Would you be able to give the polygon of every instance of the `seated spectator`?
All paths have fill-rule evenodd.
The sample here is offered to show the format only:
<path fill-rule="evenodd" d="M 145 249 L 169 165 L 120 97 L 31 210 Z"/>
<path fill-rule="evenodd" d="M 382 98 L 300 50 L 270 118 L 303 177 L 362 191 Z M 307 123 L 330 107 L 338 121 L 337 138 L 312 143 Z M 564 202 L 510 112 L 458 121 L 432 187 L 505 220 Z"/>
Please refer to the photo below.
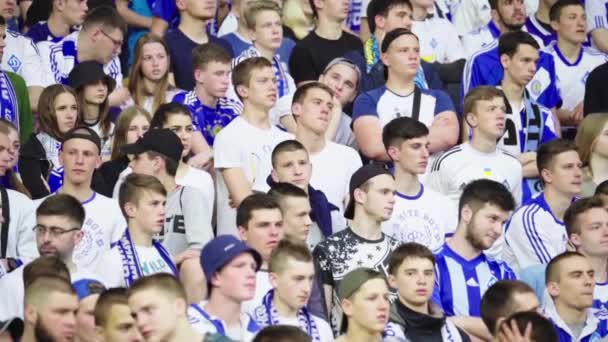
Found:
<path fill-rule="evenodd" d="M 170 66 L 169 49 L 166 42 L 162 39 L 152 34 L 147 34 L 139 39 L 135 48 L 132 67 L 129 77 L 129 89 L 131 97 L 123 107 L 134 105 L 138 105 L 150 113 L 154 113 L 160 105 L 168 102 L 181 90 L 174 87 L 170 82 Z"/>
<path fill-rule="evenodd" d="M 608 179 L 608 174 L 607 163 L 604 156 L 608 151 L 603 144 L 604 137 L 608 132 L 608 115 L 599 113 L 597 114 L 592 114 L 584 118 L 578 128 L 575 140 L 581 162 L 583 166 L 583 181 L 580 196 L 585 197 L 592 196 L 599 184 Z"/>
<path fill-rule="evenodd" d="M 122 111 L 117 120 L 115 125 L 114 136 L 112 140 L 112 153 L 109 160 L 103 163 L 95 172 L 95 176 L 101 178 L 101 185 L 95 188 L 96 191 L 108 197 L 119 197 L 113 196 L 114 191 L 122 180 L 131 172 L 129 166 L 130 160 L 127 155 L 123 153 L 121 149 L 125 145 L 134 143 L 140 138 L 150 129 L 151 116 L 147 111 L 140 107 L 136 106 L 131 106 Z"/>
<path fill-rule="evenodd" d="M 527 202 L 514 213 L 505 229 L 505 242 L 504 259 L 518 271 L 534 265 L 546 264 L 557 255 L 566 251 L 568 243 L 568 238 L 564 223 L 564 214 L 581 190 L 582 176 L 582 165 L 573 142 L 559 139 L 542 145 L 539 149 L 536 163 L 540 172 L 543 191 L 536 197 Z"/>
<path fill-rule="evenodd" d="M 347 7 L 345 1 L 321 0 L 312 0 L 311 4 L 313 16 L 316 20 L 316 26 L 308 35 L 297 43 L 292 52 L 289 62 L 289 70 L 297 85 L 301 85 L 303 81 L 317 80 L 331 60 L 337 57 L 341 57 L 348 52 L 353 50 L 362 51 L 363 49 L 361 41 L 358 37 L 343 30 L 343 26 L 348 14 Z"/>
<path fill-rule="evenodd" d="M 105 292 L 105 287 L 99 281 L 90 279 L 81 279 L 73 283 L 73 287 L 78 295 L 79 305 L 78 310 L 76 313 L 76 335 L 78 341 L 97 341 L 97 336 L 94 315 L 95 307 L 101 293 Z"/>
<path fill-rule="evenodd" d="M 89 61 L 77 64 L 70 73 L 68 83 L 76 92 L 76 96 L 80 111 L 78 118 L 78 124 L 83 125 L 90 128 L 98 134 L 101 139 L 101 157 L 103 161 L 109 160 L 111 153 L 112 140 L 114 135 L 114 124 L 111 119 L 109 111 L 109 95 L 115 89 L 116 85 L 114 79 L 104 73 L 102 65 L 94 61 Z"/>
<path fill-rule="evenodd" d="M 396 184 L 395 203 L 391 218 L 382 224 L 383 232 L 401 242 L 416 242 L 423 245 L 433 251 L 437 251 L 445 243 L 445 236 L 451 234 L 456 228 L 458 221 L 457 206 L 446 196 L 430 188 L 425 187 L 418 178 L 427 168 L 429 156 L 428 145 L 428 128 L 422 123 L 409 117 L 403 117 L 392 120 L 383 129 L 383 144 L 393 164 L 393 173 Z"/>
<path fill-rule="evenodd" d="M 182 341 L 201 341 L 203 337 L 202 333 L 194 329 L 189 322 L 187 312 L 189 307 L 185 291 L 178 280 L 167 274 L 155 274 L 137 280 L 127 292 L 128 302 L 138 328 L 147 341 L 156 338 L 161 341 L 173 342 Z"/>
<path fill-rule="evenodd" d="M 496 88 L 487 86 L 480 86 L 470 91 L 464 99 L 464 116 L 463 138 L 465 142 L 437 156 L 432 162 L 429 174 L 425 181 L 426 185 L 451 199 L 453 203 L 457 205 L 463 190 L 463 186 L 476 179 L 492 179 L 506 186 L 518 203 L 522 202 L 522 165 L 514 156 L 497 146 L 497 142 L 505 135 L 506 126 L 506 109 L 503 91 Z"/>
<path fill-rule="evenodd" d="M 209 292 L 208 301 L 192 305 L 188 310 L 188 316 L 190 323 L 197 332 L 204 333 L 214 333 L 234 339 L 246 342 L 251 342 L 260 328 L 253 318 L 242 310 L 242 303 L 253 298 L 256 291 L 256 272 L 261 268 L 262 258 L 258 252 L 235 237 L 230 235 L 221 235 L 211 241 L 202 249 L 200 261 L 208 283 Z"/>
<path fill-rule="evenodd" d="M 606 96 L 606 92 L 604 86 L 604 81 L 608 76 L 608 62 L 597 67 L 591 71 L 587 77 L 585 84 L 585 92 L 583 110 L 585 116 L 593 113 L 608 112 L 608 96 Z M 608 28 L 607 33 L 608 35 Z"/>
<path fill-rule="evenodd" d="M 436 62 L 441 63 L 449 63 L 466 57 L 465 52 L 455 27 L 449 20 L 440 17 L 436 15 L 429 15 L 429 11 L 434 7 L 434 1 L 418 0 L 410 0 L 413 9 L 412 18 L 412 32 L 420 39 L 420 55 L 422 59 L 430 63 Z"/>
<path fill-rule="evenodd" d="M 48 42 L 57 43 L 75 30 L 75 28 L 81 25 L 85 19 L 88 8 L 86 1 L 76 0 L 50 0 L 50 11 L 46 20 L 37 23 L 29 28 L 25 36 L 31 39 L 35 43 L 46 41 Z"/>
<path fill-rule="evenodd" d="M 0 119 L 0 131 L 8 136 L 9 140 L 9 150 L 8 148 L 9 155 L 8 166 L 5 175 L 0 177 L 0 182 L 5 188 L 14 190 L 21 193 L 30 198 L 32 197 L 29 192 L 22 182 L 20 173 L 19 171 L 18 162 L 21 152 L 21 145 L 18 128 L 12 123 L 5 119 Z"/>
<path fill-rule="evenodd" d="M 562 125 L 577 126 L 583 118 L 583 110 L 585 85 L 588 76 L 591 71 L 608 60 L 608 56 L 594 49 L 583 46 L 587 39 L 587 24 L 585 20 L 584 5 L 576 0 L 559 0 L 550 9 L 551 24 L 557 35 L 556 42 L 549 45 L 545 50 L 553 56 L 557 76 L 558 87 L 563 103 L 557 111 L 557 115 Z"/>
<path fill-rule="evenodd" d="M 283 218 L 284 235 L 291 241 L 306 245 L 311 250 L 324 238 L 319 228 L 313 222 L 311 218 L 311 209 L 308 194 L 303 190 L 292 183 L 273 183 L 268 193 L 279 205 Z"/>
<path fill-rule="evenodd" d="M 142 340 L 141 334 L 137 328 L 136 322 L 128 304 L 126 289 L 122 288 L 112 288 L 102 293 L 97 301 L 94 312 L 94 321 L 96 326 L 97 334 L 100 342 L 124 341 L 127 342 L 138 342 Z"/>
<path fill-rule="evenodd" d="M 540 305 L 533 289 L 523 282 L 515 280 L 501 280 L 489 287 L 481 299 L 481 305 L 480 310 L 482 319 L 491 334 L 495 339 L 499 336 L 501 327 L 508 319 L 512 315 L 519 312 L 537 312 L 541 310 Z"/>
<path fill-rule="evenodd" d="M 1 117 L 14 124 L 19 131 L 21 142 L 25 143 L 33 131 L 34 122 L 30 104 L 31 99 L 37 99 L 42 89 L 41 84 L 26 78 L 23 74 L 33 72 L 40 71 L 39 60 L 33 61 L 22 61 L 10 53 L 19 53 L 11 50 L 18 47 L 8 45 L 19 43 L 17 42 L 11 42 L 11 38 L 14 33 L 7 31 L 5 19 L 0 15 L 0 49 L 0 57 L 3 60 L 0 73 L 0 91 L 6 95 L 2 97 L 0 111 Z M 8 58 L 13 58 L 13 62 L 19 64 L 17 71 L 6 66 L 4 60 Z M 24 70 L 22 74 L 18 74 L 21 69 L 21 63 L 27 63 L 27 70 Z M 39 59 L 34 47 L 34 59 Z M 26 44 L 32 45 L 28 38 L 22 38 L 29 42 Z M 34 76 L 40 78 L 42 73 Z M 28 96 L 28 88 L 31 93 Z"/>
<path fill-rule="evenodd" d="M 67 280 L 57 276 L 47 275 L 38 278 L 26 287 L 24 299 L 25 304 L 24 317 L 25 326 L 22 341 L 37 341 L 39 336 L 45 336 L 53 340 L 73 340 L 76 336 L 76 318 L 75 314 L 78 309 L 78 298 L 75 291 Z"/>
<path fill-rule="evenodd" d="M 451 318 L 453 323 L 470 334 L 479 338 L 489 339 L 490 335 L 488 330 L 479 317 L 481 313 L 479 300 L 493 283 L 500 280 L 511 280 L 517 277 L 508 264 L 497 260 L 485 254 L 502 235 L 503 226 L 516 205 L 512 195 L 504 185 L 488 179 L 478 179 L 466 185 L 459 202 L 459 222 L 457 230 L 436 255 L 437 263 L 437 271 L 433 301 L 441 306 L 447 316 L 456 316 Z M 456 291 L 467 291 L 468 296 L 461 295 Z"/>
<path fill-rule="evenodd" d="M 388 70 L 388 78 L 385 86 L 360 94 L 355 101 L 353 112 L 353 129 L 362 153 L 366 157 L 373 160 L 389 161 L 388 155 L 382 144 L 381 129 L 392 119 L 402 116 L 408 116 L 420 121 L 430 128 L 429 140 L 431 144 L 429 148 L 432 153 L 447 150 L 457 142 L 458 136 L 458 120 L 454 111 L 453 103 L 447 94 L 439 90 L 423 90 L 416 86 L 415 80 L 420 63 L 419 44 L 417 36 L 405 29 L 401 28 L 388 32 L 382 43 L 383 62 Z"/>
<path fill-rule="evenodd" d="M 195 47 L 192 52 L 195 84 L 194 89 L 176 94 L 172 101 L 187 106 L 192 114 L 195 130 L 204 137 L 208 146 L 213 146 L 215 136 L 236 117 L 241 113 L 242 107 L 239 101 L 225 97 L 230 87 L 231 57 L 225 49 L 217 44 L 207 43 Z"/>
<path fill-rule="evenodd" d="M 118 88 L 109 97 L 109 105 L 118 105 L 126 101 L 129 95 L 127 89 L 122 87 L 123 77 L 120 62 L 118 57 L 123 44 L 123 39 L 127 29 L 126 24 L 114 8 L 103 6 L 89 12 L 80 30 L 72 33 L 56 44 L 50 44 L 42 43 L 38 45 L 44 66 L 44 72 L 48 75 L 46 86 L 55 83 L 68 84 L 70 72 L 78 65 L 86 61 L 96 62 L 103 65 L 103 71 L 114 80 Z"/>
<path fill-rule="evenodd" d="M 576 252 L 564 252 L 551 260 L 547 266 L 546 275 L 546 282 L 548 294 L 551 298 L 550 302 L 545 304 L 544 313 L 552 322 L 561 341 L 584 341 L 596 338 L 600 339 L 608 335 L 608 320 L 598 318 L 592 308 L 594 287 L 594 270 L 589 260 L 581 254 Z"/>
<path fill-rule="evenodd" d="M 115 243 L 111 249 L 103 254 L 97 270 L 108 287 L 130 287 L 138 279 L 150 274 L 163 273 L 168 273 L 178 277 L 177 269 L 170 254 L 161 243 L 155 240 L 156 235 L 162 233 L 165 222 L 164 207 L 166 196 L 166 191 L 162 184 L 155 177 L 141 174 L 132 174 L 127 177 L 121 187 L 119 198 L 120 206 L 127 224 L 127 228 L 120 239 Z"/>
<path fill-rule="evenodd" d="M 392 336 L 410 341 L 427 340 L 446 341 L 448 336 L 461 341 L 470 341 L 469 336 L 447 319 L 444 314 L 431 299 L 435 282 L 435 272 L 436 262 L 433 253 L 427 248 L 417 243 L 410 242 L 400 245 L 392 254 L 389 263 L 389 283 L 392 287 L 397 289 L 398 295 L 397 299 L 391 306 L 389 324 L 385 332 L 386 336 Z"/>
<path fill-rule="evenodd" d="M 260 327 L 273 326 L 281 324 L 295 325 L 308 334 L 314 341 L 325 342 L 333 341 L 333 333 L 328 323 L 322 319 L 310 313 L 306 306 L 311 294 L 315 277 L 315 272 L 312 255 L 305 244 L 283 240 L 271 254 L 269 262 L 269 275 L 272 289 L 265 294 L 259 306 L 255 308 L 253 316 Z"/>
<path fill-rule="evenodd" d="M 344 323 L 338 335 L 341 335 L 334 341 L 338 342 L 361 341 L 378 342 L 382 341 L 384 331 L 388 322 L 390 305 L 389 298 L 389 288 L 385 277 L 381 272 L 368 268 L 360 267 L 345 274 L 338 290 L 338 298 L 344 314 Z"/>
<path fill-rule="evenodd" d="M 165 35 L 165 39 L 169 47 L 169 51 L 171 63 L 171 69 L 174 74 L 175 86 L 180 89 L 193 89 L 195 85 L 193 74 L 192 50 L 198 45 L 204 44 L 209 42 L 218 44 L 226 49 L 232 57 L 233 53 L 232 50 L 228 44 L 216 37 L 208 34 L 205 28 L 206 22 L 214 18 L 217 8 L 217 2 L 186 1 L 174 2 L 179 12 L 179 26 L 171 30 Z M 158 34 L 153 28 L 152 32 Z"/>
<path fill-rule="evenodd" d="M 74 128 L 79 119 L 79 109 L 76 93 L 70 87 L 59 84 L 55 84 L 44 89 L 40 96 L 40 100 L 38 105 L 39 133 L 31 135 L 22 146 L 19 161 L 20 172 L 23 182 L 33 199 L 38 199 L 46 196 L 60 187 L 63 177 L 63 167 L 58 158 L 65 133 Z"/>
<path fill-rule="evenodd" d="M 235 226 L 236 214 L 234 208 L 239 206 L 241 201 L 255 190 L 264 192 L 270 189 L 266 181 L 271 171 L 271 152 L 279 142 L 292 138 L 288 134 L 271 125 L 269 117 L 269 110 L 275 106 L 277 98 L 277 88 L 271 63 L 263 57 L 253 57 L 241 62 L 233 71 L 232 78 L 235 89 L 244 105 L 244 109 L 240 116 L 231 121 L 216 137 L 214 144 L 214 160 L 218 183 L 217 208 L 217 234 L 238 234 Z"/>

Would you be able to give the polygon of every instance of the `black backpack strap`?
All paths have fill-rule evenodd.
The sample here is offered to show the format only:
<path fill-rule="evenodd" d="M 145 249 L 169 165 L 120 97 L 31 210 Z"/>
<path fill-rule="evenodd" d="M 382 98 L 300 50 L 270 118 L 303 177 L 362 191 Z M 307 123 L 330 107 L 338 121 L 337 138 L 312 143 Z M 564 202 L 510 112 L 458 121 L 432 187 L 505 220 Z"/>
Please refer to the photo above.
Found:
<path fill-rule="evenodd" d="M 419 121 L 420 112 L 421 98 L 421 90 L 416 86 L 415 85 L 413 103 L 412 108 L 412 112 L 411 117 L 416 120 Z"/>
<path fill-rule="evenodd" d="M 0 193 L 2 204 L 2 214 L 4 221 L 1 226 L 0 239 L 0 258 L 6 258 L 7 251 L 8 245 L 8 238 L 10 219 L 10 215 L 8 193 L 4 186 L 0 186 Z"/>

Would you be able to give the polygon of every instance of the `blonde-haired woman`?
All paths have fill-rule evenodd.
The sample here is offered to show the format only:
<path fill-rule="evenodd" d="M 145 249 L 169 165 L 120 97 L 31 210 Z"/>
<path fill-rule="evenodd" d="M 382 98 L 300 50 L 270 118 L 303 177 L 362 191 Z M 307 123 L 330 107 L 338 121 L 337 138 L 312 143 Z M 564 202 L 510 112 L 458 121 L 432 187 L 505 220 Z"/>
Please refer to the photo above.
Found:
<path fill-rule="evenodd" d="M 608 113 L 596 113 L 586 116 L 579 126 L 575 141 L 578 148 L 579 155 L 584 167 L 584 172 L 581 196 L 592 196 L 598 184 L 608 179 Z"/>

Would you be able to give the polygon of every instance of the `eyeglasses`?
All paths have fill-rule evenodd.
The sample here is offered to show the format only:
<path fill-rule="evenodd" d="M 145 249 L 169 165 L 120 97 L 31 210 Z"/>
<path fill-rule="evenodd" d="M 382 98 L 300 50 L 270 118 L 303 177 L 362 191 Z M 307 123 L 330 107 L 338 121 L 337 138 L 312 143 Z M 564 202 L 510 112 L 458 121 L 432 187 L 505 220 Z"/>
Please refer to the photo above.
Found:
<path fill-rule="evenodd" d="M 123 44 L 123 40 L 119 40 L 115 39 L 112 37 L 107 33 L 104 30 L 100 29 L 100 32 L 109 39 L 111 40 L 115 47 L 121 47 Z"/>
<path fill-rule="evenodd" d="M 58 227 L 47 227 L 38 225 L 33 228 L 33 230 L 36 235 L 43 236 L 45 236 L 49 232 L 50 236 L 55 238 L 61 236 L 65 234 L 74 231 L 79 230 L 81 229 L 77 227 L 69 229 L 65 229 Z"/>

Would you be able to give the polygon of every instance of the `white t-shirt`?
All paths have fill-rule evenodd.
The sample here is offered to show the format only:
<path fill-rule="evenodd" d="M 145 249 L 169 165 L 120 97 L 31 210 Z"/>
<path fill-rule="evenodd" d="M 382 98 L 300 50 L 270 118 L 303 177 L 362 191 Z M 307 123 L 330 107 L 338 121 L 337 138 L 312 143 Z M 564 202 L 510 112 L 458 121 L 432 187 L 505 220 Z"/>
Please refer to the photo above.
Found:
<path fill-rule="evenodd" d="M 464 49 L 459 39 L 456 29 L 452 23 L 445 19 L 434 16 L 423 21 L 413 21 L 412 30 L 416 35 L 420 41 L 420 58 L 430 63 L 434 62 L 445 63 L 452 62 L 465 57 Z"/>
<path fill-rule="evenodd" d="M 200 302 L 202 303 L 191 305 L 188 309 L 188 316 L 189 322 L 193 329 L 202 334 L 215 333 L 226 336 L 235 341 L 242 342 L 251 342 L 255 336 L 261 329 L 259 326 L 251 316 L 245 313 L 241 313 L 240 318 L 240 323 L 238 327 L 228 325 L 220 319 L 206 312 L 204 308 L 207 302 Z"/>
<path fill-rule="evenodd" d="M 557 83 L 559 92 L 563 102 L 561 108 L 571 110 L 583 101 L 585 92 L 585 85 L 590 72 L 598 66 L 608 61 L 608 55 L 589 47 L 582 47 L 578 58 L 574 63 L 570 63 L 564 56 L 557 45 L 556 41 L 545 48 L 545 51 L 554 56 Z"/>
<path fill-rule="evenodd" d="M 21 259 L 25 261 L 30 261 L 39 255 L 36 244 L 35 234 L 33 229 L 36 224 L 35 211 L 36 207 L 32 201 L 24 195 L 14 190 L 7 189 L 7 193 L 9 201 L 10 222 L 9 224 L 6 257 Z"/>
<path fill-rule="evenodd" d="M 384 233 L 403 243 L 410 242 L 416 242 L 426 246 L 432 251 L 436 252 L 442 247 L 445 242 L 445 235 L 452 232 L 456 229 L 458 222 L 458 213 L 457 208 L 452 201 L 443 195 L 431 189 L 425 188 L 422 184 L 420 191 L 416 196 L 407 196 L 398 192 L 396 193 L 392 216 L 389 220 L 382 223 L 382 229 Z"/>
<path fill-rule="evenodd" d="M 79 267 L 92 270 L 96 269 L 104 253 L 109 250 L 111 243 L 120 239 L 127 225 L 117 201 L 97 193 L 93 193 L 92 197 L 81 203 L 85 210 L 85 221 L 83 225 L 84 236 L 76 247 L 73 254 L 73 260 Z M 36 209 L 44 199 L 35 200 Z"/>
<path fill-rule="evenodd" d="M 267 179 L 272 170 L 271 159 L 272 150 L 281 142 L 293 138 L 291 135 L 273 126 L 269 129 L 261 129 L 252 125 L 241 117 L 237 117 L 216 135 L 214 146 L 214 153 L 215 167 L 217 171 L 217 235 L 228 234 L 237 235 L 236 218 L 236 210 L 230 207 L 229 192 L 221 171 L 225 169 L 240 168 L 253 190 L 265 192 L 269 190 Z"/>
<path fill-rule="evenodd" d="M 146 96 L 143 103 L 141 107 L 147 111 L 151 114 L 154 114 L 153 108 L 154 102 L 154 96 Z M 174 96 L 179 93 L 184 91 L 182 89 L 174 88 L 166 91 L 165 96 L 165 103 L 171 102 Z M 135 105 L 133 97 L 129 97 L 129 98 L 121 107 L 122 111 L 123 110 L 131 106 Z"/>
<path fill-rule="evenodd" d="M 22 266 L 14 270 L 1 279 L 0 280 L 0 320 L 2 321 L 16 317 L 23 319 L 24 313 L 24 290 L 23 273 L 25 265 Z M 106 285 L 101 276 L 87 269 L 77 267 L 75 271 L 70 271 L 70 276 L 72 283 L 82 279 L 91 279 L 99 281 Z"/>
<path fill-rule="evenodd" d="M 256 289 L 254 297 L 250 300 L 242 303 L 241 312 L 253 316 L 256 307 L 260 305 L 265 295 L 273 288 L 270 282 L 269 277 L 269 272 L 265 270 L 259 270 L 256 274 Z"/>
<path fill-rule="evenodd" d="M 189 165 L 187 171 L 181 178 L 176 178 L 176 184 L 183 186 L 188 186 L 196 188 L 200 190 L 205 194 L 203 199 L 206 203 L 206 207 L 210 211 L 204 213 L 205 217 L 211 218 L 213 214 L 214 203 L 215 199 L 215 188 L 213 180 L 211 176 L 208 172 L 193 167 Z"/>
<path fill-rule="evenodd" d="M 217 35 L 217 37 L 221 37 L 228 34 L 235 32 L 238 28 L 238 18 L 234 12 L 230 11 L 223 21 L 219 28 Z"/>
<path fill-rule="evenodd" d="M 11 30 L 7 30 L 6 33 L 4 52 L 2 58 L 2 70 L 13 72 L 21 76 L 25 81 L 27 86 L 45 86 L 47 83 L 44 76 L 42 60 L 38 52 L 36 45 L 31 39 Z"/>
<path fill-rule="evenodd" d="M 123 262 L 117 245 L 104 254 L 97 268 L 97 272 L 102 278 L 107 286 L 112 287 L 127 287 L 123 273 Z M 140 246 L 134 245 L 139 262 L 139 266 L 144 276 L 160 273 L 165 273 L 174 274 L 171 266 L 167 264 L 165 260 L 154 246 Z"/>

